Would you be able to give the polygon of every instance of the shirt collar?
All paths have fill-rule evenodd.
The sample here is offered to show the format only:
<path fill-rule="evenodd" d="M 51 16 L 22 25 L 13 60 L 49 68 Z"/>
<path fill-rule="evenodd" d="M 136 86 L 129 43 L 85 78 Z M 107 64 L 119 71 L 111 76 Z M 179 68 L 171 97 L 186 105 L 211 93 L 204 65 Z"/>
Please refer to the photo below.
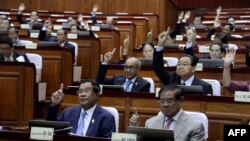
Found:
<path fill-rule="evenodd" d="M 194 75 L 193 75 L 185 81 L 181 80 L 181 83 L 185 82 L 186 87 L 187 86 L 191 86 L 192 83 L 194 79 Z"/>
<path fill-rule="evenodd" d="M 85 112 L 86 112 L 88 116 L 92 117 L 92 116 L 97 105 L 96 103 L 95 105 L 86 111 L 82 108 L 81 107 L 81 111 L 80 115 L 84 113 Z"/>
<path fill-rule="evenodd" d="M 134 78 L 130 80 L 129 80 L 127 77 L 125 82 L 130 81 L 133 83 L 134 83 L 137 77 L 138 76 L 134 77 Z"/>
<path fill-rule="evenodd" d="M 177 121 L 180 115 L 183 110 L 181 108 L 177 114 L 174 114 L 176 115 L 171 118 L 172 119 L 174 119 L 172 120 Z M 165 120 L 168 120 L 170 118 L 166 117 L 165 116 Z"/>
<path fill-rule="evenodd" d="M 13 50 L 11 54 L 9 57 L 5 57 L 4 55 L 4 59 L 7 60 L 8 58 L 12 61 L 14 61 L 13 54 Z"/>
<path fill-rule="evenodd" d="M 60 46 L 64 47 L 64 45 L 66 41 L 62 42 L 64 43 L 60 43 Z"/>

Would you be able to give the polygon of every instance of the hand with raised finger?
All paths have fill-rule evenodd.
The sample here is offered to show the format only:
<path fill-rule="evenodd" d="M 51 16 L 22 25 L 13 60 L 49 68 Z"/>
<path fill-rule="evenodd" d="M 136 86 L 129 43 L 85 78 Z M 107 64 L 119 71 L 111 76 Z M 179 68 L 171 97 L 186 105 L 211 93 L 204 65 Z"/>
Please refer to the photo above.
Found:
<path fill-rule="evenodd" d="M 129 120 L 129 126 L 139 126 L 139 116 L 136 108 L 134 106 L 134 113 Z"/>
<path fill-rule="evenodd" d="M 93 9 L 92 7 L 92 12 L 97 12 L 98 8 L 98 4 L 94 4 Z"/>
<path fill-rule="evenodd" d="M 20 12 L 24 11 L 25 9 L 25 4 L 24 3 L 20 3 L 18 10 Z"/>
<path fill-rule="evenodd" d="M 104 58 L 104 63 L 109 64 L 109 63 L 112 59 L 114 52 L 115 54 L 116 48 L 115 48 L 111 51 L 113 52 L 109 52 L 105 53 Z"/>
<path fill-rule="evenodd" d="M 62 102 L 64 96 L 63 91 L 63 83 L 62 83 L 59 90 L 58 90 L 52 94 L 51 99 L 51 103 L 52 101 L 51 105 L 54 106 L 58 105 L 59 104 Z"/>
<path fill-rule="evenodd" d="M 161 32 L 158 36 L 158 46 L 159 46 L 163 47 L 165 42 L 167 39 L 168 33 L 165 31 Z"/>
<path fill-rule="evenodd" d="M 190 17 L 191 13 L 191 11 L 187 11 L 184 16 L 184 17 L 182 21 L 183 22 L 185 23 Z"/>

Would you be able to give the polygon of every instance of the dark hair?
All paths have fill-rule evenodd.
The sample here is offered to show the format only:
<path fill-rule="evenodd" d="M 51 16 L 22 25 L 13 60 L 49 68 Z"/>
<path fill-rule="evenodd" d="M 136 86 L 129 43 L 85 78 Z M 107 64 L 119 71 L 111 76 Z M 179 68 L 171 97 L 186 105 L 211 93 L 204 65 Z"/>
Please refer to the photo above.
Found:
<path fill-rule="evenodd" d="M 11 49 L 13 47 L 13 43 L 11 39 L 9 37 L 3 36 L 5 37 L 1 37 L 0 40 L 0 44 L 8 44 L 10 47 Z"/>
<path fill-rule="evenodd" d="M 224 27 L 228 25 L 231 32 L 232 30 L 233 32 L 234 27 L 235 26 L 229 23 L 227 23 L 227 25 L 226 23 Z"/>
<path fill-rule="evenodd" d="M 146 45 L 150 45 L 151 48 L 154 49 L 154 44 L 151 42 L 147 42 L 147 41 L 143 43 L 142 46 L 142 51 Z"/>
<path fill-rule="evenodd" d="M 191 62 L 191 66 L 196 66 L 197 62 L 198 64 L 199 59 L 198 58 L 188 54 L 182 54 L 180 57 L 180 58 L 185 57 L 186 57 L 190 58 Z"/>
<path fill-rule="evenodd" d="M 158 95 L 159 97 L 158 97 L 160 100 L 160 95 L 164 92 L 169 91 L 175 91 L 174 95 L 175 99 L 176 100 L 180 100 L 181 98 L 184 94 L 183 93 L 183 89 L 176 85 L 168 85 L 164 86 L 159 90 Z"/>
<path fill-rule="evenodd" d="M 228 44 L 228 39 L 225 33 L 216 33 L 214 38 L 219 38 L 222 44 Z"/>
<path fill-rule="evenodd" d="M 8 31 L 8 34 L 10 29 L 14 29 L 16 34 L 19 34 L 19 30 L 15 27 L 14 26 L 10 26 L 7 31 Z"/>
<path fill-rule="evenodd" d="M 236 19 L 232 16 L 228 16 L 227 18 L 227 22 L 228 24 L 228 20 L 231 18 Z"/>
<path fill-rule="evenodd" d="M 195 18 L 196 17 L 200 17 L 202 22 L 204 20 L 204 16 L 201 14 L 197 14 L 193 17 Z"/>
<path fill-rule="evenodd" d="M 59 32 L 60 30 L 63 31 L 64 35 L 67 36 L 68 32 L 66 30 L 62 29 L 58 30 Z"/>
<path fill-rule="evenodd" d="M 93 88 L 93 92 L 97 95 L 99 95 L 101 90 L 99 83 L 97 81 L 89 79 L 83 79 L 85 80 L 81 80 L 80 85 L 86 83 L 91 83 Z"/>
<path fill-rule="evenodd" d="M 216 45 L 220 46 L 220 50 L 222 53 L 225 52 L 225 48 L 224 48 L 223 44 L 219 43 L 214 43 L 210 45 L 209 50 L 211 50 L 212 46 Z"/>

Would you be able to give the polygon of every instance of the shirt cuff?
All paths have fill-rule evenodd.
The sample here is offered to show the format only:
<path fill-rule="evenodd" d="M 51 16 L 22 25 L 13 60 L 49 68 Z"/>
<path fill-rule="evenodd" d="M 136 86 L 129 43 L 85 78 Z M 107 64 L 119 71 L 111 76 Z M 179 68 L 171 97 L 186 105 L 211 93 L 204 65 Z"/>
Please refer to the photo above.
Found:
<path fill-rule="evenodd" d="M 44 31 L 46 31 L 47 29 L 44 25 L 42 29 Z"/>
<path fill-rule="evenodd" d="M 155 46 L 155 50 L 158 52 L 162 51 L 164 48 L 163 46 Z"/>
<path fill-rule="evenodd" d="M 192 42 L 187 42 L 186 45 L 186 49 L 193 47 L 192 46 Z"/>

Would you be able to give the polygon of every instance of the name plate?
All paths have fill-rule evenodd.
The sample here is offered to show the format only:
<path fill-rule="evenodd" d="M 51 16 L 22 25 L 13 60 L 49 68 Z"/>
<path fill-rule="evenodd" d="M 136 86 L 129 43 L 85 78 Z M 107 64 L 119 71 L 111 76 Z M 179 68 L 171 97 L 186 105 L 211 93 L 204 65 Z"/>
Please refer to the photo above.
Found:
<path fill-rule="evenodd" d="M 100 31 L 100 26 L 91 26 L 91 30 L 94 31 Z"/>
<path fill-rule="evenodd" d="M 37 49 L 37 43 L 32 43 L 34 44 L 27 44 L 25 47 L 25 49 Z"/>
<path fill-rule="evenodd" d="M 62 25 L 54 25 L 53 28 L 54 30 L 58 30 L 62 29 Z"/>
<path fill-rule="evenodd" d="M 200 52 L 198 53 L 210 53 L 209 47 L 210 48 L 209 46 L 200 46 L 198 51 Z"/>
<path fill-rule="evenodd" d="M 67 35 L 68 39 L 77 39 L 78 38 L 77 34 L 69 34 Z"/>
<path fill-rule="evenodd" d="M 137 141 L 136 138 L 137 140 L 137 135 L 135 134 L 121 133 L 112 133 L 111 141 Z"/>
<path fill-rule="evenodd" d="M 201 63 L 197 63 L 195 71 L 203 71 L 203 64 Z"/>
<path fill-rule="evenodd" d="M 54 128 L 50 128 L 38 127 L 31 127 L 30 135 L 30 139 L 35 140 L 42 140 L 51 141 L 53 140 Z"/>
<path fill-rule="evenodd" d="M 183 35 L 176 35 L 176 41 L 183 41 Z"/>
<path fill-rule="evenodd" d="M 250 92 L 248 91 L 235 91 L 234 100 L 234 101 L 239 102 L 250 102 Z"/>
<path fill-rule="evenodd" d="M 38 38 L 39 34 L 40 33 L 30 33 L 30 38 Z"/>
<path fill-rule="evenodd" d="M 30 27 L 30 25 L 28 24 L 21 24 L 21 29 L 29 29 Z"/>

